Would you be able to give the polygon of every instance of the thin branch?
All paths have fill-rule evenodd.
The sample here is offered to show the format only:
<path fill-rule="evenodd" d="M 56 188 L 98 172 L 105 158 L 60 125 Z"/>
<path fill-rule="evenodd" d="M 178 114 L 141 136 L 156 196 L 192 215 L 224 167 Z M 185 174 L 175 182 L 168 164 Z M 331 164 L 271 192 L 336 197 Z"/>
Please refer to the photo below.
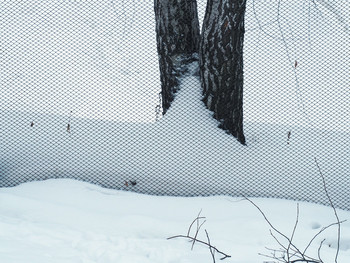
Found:
<path fill-rule="evenodd" d="M 291 263 L 302 262 L 307 263 L 322 263 L 322 260 L 321 262 L 319 261 L 304 259 L 296 259 L 298 260 L 294 260 L 287 263 Z"/>
<path fill-rule="evenodd" d="M 316 234 L 314 236 L 310 241 L 303 252 L 304 255 L 308 249 L 311 245 L 313 241 L 314 241 L 317 236 L 318 236 L 327 229 L 331 227 L 331 226 L 338 225 L 338 222 L 334 223 L 333 223 L 325 227 L 324 227 Z M 347 221 L 348 220 L 343 220 L 339 222 L 341 224 Z"/>
<path fill-rule="evenodd" d="M 322 246 L 325 240 L 326 239 L 323 239 L 320 244 L 320 245 L 318 249 L 318 257 L 321 262 L 322 263 L 323 261 L 322 262 L 320 254 Z"/>
<path fill-rule="evenodd" d="M 348 34 L 349 34 L 349 26 L 346 21 L 345 19 L 336 8 L 329 3 L 329 1 L 322 0 L 318 0 L 316 1 L 320 4 L 333 14 L 336 19 L 343 27 L 344 31 Z"/>
<path fill-rule="evenodd" d="M 263 211 L 252 201 L 249 198 L 245 197 L 243 197 L 247 200 L 254 206 L 256 207 L 273 230 L 288 241 L 288 246 L 283 245 L 281 241 L 273 234 L 272 230 L 270 230 L 270 234 L 281 247 L 282 249 L 281 250 L 277 250 L 269 249 L 269 250 L 273 251 L 272 258 L 270 255 L 269 257 L 274 259 L 279 262 L 292 263 L 296 262 L 315 263 L 321 263 L 323 262 L 316 259 L 305 255 L 305 249 L 303 254 L 293 243 L 293 239 L 295 234 L 299 219 L 299 204 L 297 207 L 297 215 L 296 222 L 295 222 L 291 238 L 288 237 L 275 228 L 272 224 L 267 218 Z M 283 255 L 282 257 L 278 257 L 275 253 L 277 252 Z M 293 257 L 297 259 L 292 260 Z"/>
<path fill-rule="evenodd" d="M 253 206 L 255 206 L 262 215 L 267 223 L 268 223 L 273 230 L 288 241 L 289 242 L 291 243 L 290 245 L 299 253 L 301 254 L 300 250 L 291 242 L 290 238 L 288 237 L 273 226 L 272 224 L 261 209 L 251 200 L 248 198 L 244 196 L 243 196 L 246 200 L 250 202 Z"/>
<path fill-rule="evenodd" d="M 211 245 L 210 245 L 206 242 L 196 239 L 195 241 L 199 243 L 203 244 L 210 247 L 210 248 L 215 250 L 218 253 L 222 254 L 225 257 L 221 258 L 220 259 L 222 260 L 226 258 L 230 258 L 231 256 L 219 250 L 215 247 Z M 168 237 L 167 240 L 168 240 L 176 238 L 186 238 L 191 240 L 195 239 L 193 237 L 182 235 L 175 235 L 177 236 Z"/>
<path fill-rule="evenodd" d="M 188 231 L 187 236 L 189 236 L 193 225 L 196 221 L 197 225 L 197 228 L 195 234 L 194 239 L 192 243 L 191 250 L 193 250 L 194 245 L 199 231 L 201 227 L 205 222 L 205 219 L 204 222 L 200 225 L 199 226 L 199 221 L 200 219 L 204 219 L 206 218 L 204 217 L 200 217 L 200 215 L 202 211 L 201 209 L 197 216 L 190 225 Z"/>
<path fill-rule="evenodd" d="M 278 262 L 282 262 L 289 263 L 285 260 L 283 260 L 275 256 L 277 255 L 273 254 L 271 255 L 273 256 L 265 255 L 267 254 L 258 253 L 258 255 L 268 258 L 275 260 L 275 261 L 273 261 L 274 263 L 277 259 Z"/>
<path fill-rule="evenodd" d="M 273 249 L 266 247 L 265 248 L 265 249 L 270 251 L 275 252 L 284 253 L 285 251 L 285 249 Z"/>
<path fill-rule="evenodd" d="M 197 219 L 197 228 L 194 238 L 191 249 L 192 251 L 197 237 L 198 235 L 198 233 L 203 224 L 207 221 L 205 219 L 199 226 L 199 216 Z"/>
<path fill-rule="evenodd" d="M 284 41 L 284 39 L 277 36 L 275 36 L 267 32 L 264 28 L 265 27 L 278 23 L 279 15 L 279 12 L 278 15 L 277 13 L 278 17 L 273 20 L 269 21 L 271 22 L 267 22 L 264 24 L 262 24 L 257 14 L 255 4 L 255 0 L 253 0 L 252 4 L 254 16 L 257 22 L 258 26 L 258 28 L 253 28 L 246 30 L 246 32 L 258 29 L 262 32 L 267 36 L 274 40 L 279 41 Z M 292 38 L 285 40 L 296 40 L 293 35 Z"/>
<path fill-rule="evenodd" d="M 275 252 L 280 252 L 281 254 L 281 251 L 277 250 L 270 256 L 265 254 L 258 253 L 260 254 L 257 254 L 274 260 L 279 262 L 290 263 L 302 262 L 307 263 L 323 263 L 323 261 L 321 259 L 320 261 L 315 259 L 302 257 L 299 256 L 299 258 L 294 260 L 286 260 L 284 256 L 278 257 L 277 257 Z M 284 250 L 283 253 L 285 252 Z"/>
<path fill-rule="evenodd" d="M 339 255 L 340 243 L 340 221 L 337 212 L 333 203 L 328 192 L 326 184 L 324 175 L 323 174 L 317 161 L 317 159 L 315 156 L 315 162 L 322 179 L 323 185 L 323 187 L 329 202 L 334 212 L 335 216 L 337 220 L 338 228 L 337 245 L 337 249 L 335 257 L 335 263 L 337 263 L 338 253 Z"/>
<path fill-rule="evenodd" d="M 338 229 L 337 251 L 335 257 L 335 263 L 337 263 L 339 253 L 340 245 L 340 232 L 341 224 L 347 220 L 340 221 L 337 211 L 330 197 L 326 184 L 325 178 L 317 161 L 317 158 L 315 158 L 316 165 L 320 174 L 323 183 L 323 187 L 329 202 L 334 212 L 337 222 L 324 227 L 315 234 L 302 252 L 293 244 L 293 240 L 295 235 L 299 220 L 299 204 L 297 204 L 297 212 L 296 219 L 292 233 L 290 238 L 285 235 L 273 226 L 265 214 L 253 201 L 248 198 L 244 196 L 243 197 L 248 201 L 255 207 L 256 207 L 261 214 L 272 229 L 270 229 L 270 234 L 281 247 L 281 249 L 273 249 L 265 248 L 270 251 L 271 251 L 271 255 L 259 254 L 260 255 L 270 258 L 274 260 L 274 262 L 295 263 L 303 262 L 304 263 L 323 263 L 323 260 L 321 258 L 321 250 L 325 239 L 322 240 L 318 249 L 318 259 L 316 259 L 306 255 L 306 251 L 308 250 L 315 239 L 324 231 L 332 226 L 337 225 Z M 274 235 L 274 231 L 289 242 L 287 247 Z"/>
<path fill-rule="evenodd" d="M 210 254 L 211 252 L 212 258 L 214 263 L 216 262 L 215 259 L 215 255 L 214 257 L 215 250 L 212 250 L 211 247 L 210 240 L 207 230 L 205 230 L 205 231 L 207 238 L 209 246 Z"/>
<path fill-rule="evenodd" d="M 206 230 L 205 231 L 207 235 L 208 242 L 207 242 L 197 239 L 198 234 L 201 228 L 206 221 L 204 220 L 205 221 L 200 224 L 199 223 L 200 219 L 205 219 L 205 217 L 201 217 L 200 215 L 202 210 L 201 209 L 197 216 L 191 223 L 188 229 L 187 234 L 188 235 L 178 235 L 167 238 L 169 241 L 169 239 L 180 238 L 185 238 L 191 240 L 192 244 L 191 250 L 192 250 L 195 243 L 196 242 L 203 244 L 209 247 L 211 253 L 213 257 L 214 263 L 215 263 L 214 253 L 215 251 L 223 256 L 223 257 L 219 259 L 222 260 L 231 257 L 231 256 L 219 250 L 215 247 L 210 244 L 210 241 L 209 236 Z M 194 237 L 191 237 L 190 234 L 194 223 L 197 223 L 196 232 L 194 233 Z"/>
<path fill-rule="evenodd" d="M 286 248 L 277 238 L 277 237 L 274 236 L 271 230 L 270 229 L 270 234 L 274 239 L 284 250 L 285 251 L 287 250 L 287 246 Z M 276 251 L 275 249 L 274 251 Z"/>
<path fill-rule="evenodd" d="M 205 219 L 205 217 L 200 217 L 200 215 L 202 211 L 201 209 L 200 211 L 195 219 L 193 220 L 188 229 L 187 236 L 191 235 L 190 234 L 190 231 L 193 225 L 197 220 L 201 219 Z"/>
<path fill-rule="evenodd" d="M 289 244 L 288 243 L 287 253 L 287 257 L 289 263 L 290 259 L 291 258 L 289 253 L 293 238 L 294 238 L 295 232 L 298 224 L 299 218 L 299 203 L 297 203 L 297 211 L 296 220 L 292 233 Z"/>

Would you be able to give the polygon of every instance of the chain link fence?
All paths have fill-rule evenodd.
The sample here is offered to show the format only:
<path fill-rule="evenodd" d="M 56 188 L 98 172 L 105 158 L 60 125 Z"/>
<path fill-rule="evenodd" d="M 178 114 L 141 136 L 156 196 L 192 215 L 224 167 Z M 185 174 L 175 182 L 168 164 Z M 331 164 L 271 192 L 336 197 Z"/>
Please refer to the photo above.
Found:
<path fill-rule="evenodd" d="M 198 60 L 193 60 L 178 78 L 179 84 L 174 100 L 166 114 L 162 116 L 162 98 L 155 28 L 154 1 L 119 0 L 43 1 L 13 1 L 1 0 L 0 8 L 0 187 L 12 187 L 24 182 L 60 178 L 72 178 L 97 184 L 105 187 L 158 195 L 192 196 L 223 195 L 284 198 L 328 204 L 317 162 L 325 179 L 328 191 L 336 207 L 350 210 L 349 90 L 350 86 L 350 4 L 346 1 L 246 1 L 244 53 L 243 120 L 246 146 L 241 145 L 234 137 L 218 127 L 219 123 L 202 102 L 201 83 L 198 72 Z M 206 0 L 197 0 L 200 28 L 206 12 Z"/>

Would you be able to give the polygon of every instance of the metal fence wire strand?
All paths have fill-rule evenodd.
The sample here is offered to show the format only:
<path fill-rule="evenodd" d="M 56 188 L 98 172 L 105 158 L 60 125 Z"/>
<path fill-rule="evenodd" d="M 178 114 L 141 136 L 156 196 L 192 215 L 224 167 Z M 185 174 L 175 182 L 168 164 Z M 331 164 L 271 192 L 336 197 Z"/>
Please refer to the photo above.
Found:
<path fill-rule="evenodd" d="M 93 0 L 71 1 L 22 1 L 2 0 L 0 7 L 0 187 L 11 187 L 30 181 L 67 178 L 85 181 L 109 188 L 155 195 L 190 196 L 221 195 L 282 198 L 328 204 L 328 199 L 323 190 L 323 182 L 314 161 L 316 157 L 335 207 L 350 210 L 349 116 L 350 54 L 350 4 L 346 1 L 284 1 L 276 0 L 266 1 L 252 0 L 229 1 L 181 0 L 177 1 Z"/>

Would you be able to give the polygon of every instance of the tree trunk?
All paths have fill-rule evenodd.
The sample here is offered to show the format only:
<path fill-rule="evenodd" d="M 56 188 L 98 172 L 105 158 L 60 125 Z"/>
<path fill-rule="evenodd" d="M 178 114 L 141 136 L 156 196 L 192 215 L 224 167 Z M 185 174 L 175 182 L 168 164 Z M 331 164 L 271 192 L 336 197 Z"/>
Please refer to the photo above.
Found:
<path fill-rule="evenodd" d="M 227 131 L 237 138 L 245 146 L 245 137 L 243 133 L 243 59 L 244 23 L 244 18 L 246 6 L 246 0 L 208 0 L 206 12 L 203 24 L 200 49 L 200 72 L 203 94 L 203 100 L 207 108 L 214 112 L 214 117 L 222 123 L 219 126 Z"/>
<path fill-rule="evenodd" d="M 200 38 L 198 17 L 196 0 L 155 0 L 154 4 L 156 23 L 156 29 L 157 45 L 159 61 L 161 86 L 162 102 L 163 114 L 165 114 L 174 98 L 174 94 L 177 92 L 179 83 L 178 77 L 186 71 L 186 64 L 198 59 L 198 54 Z"/>

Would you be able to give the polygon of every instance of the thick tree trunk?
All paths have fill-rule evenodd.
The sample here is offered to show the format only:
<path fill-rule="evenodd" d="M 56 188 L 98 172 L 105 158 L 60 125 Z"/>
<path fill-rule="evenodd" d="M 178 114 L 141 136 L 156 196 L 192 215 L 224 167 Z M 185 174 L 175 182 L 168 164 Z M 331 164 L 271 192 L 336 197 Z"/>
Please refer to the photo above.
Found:
<path fill-rule="evenodd" d="M 165 114 L 171 103 L 178 88 L 179 83 L 178 78 L 186 69 L 186 64 L 198 58 L 198 54 L 200 38 L 199 25 L 196 0 L 155 0 L 154 4 L 156 23 L 157 44 L 159 61 L 162 96 L 162 102 L 163 114 Z"/>
<path fill-rule="evenodd" d="M 220 127 L 226 130 L 234 136 L 243 144 L 245 144 L 245 137 L 243 133 L 243 45 L 245 28 L 244 27 L 244 18 L 246 6 L 246 0 L 208 0 L 206 13 L 204 19 L 201 39 L 200 54 L 200 71 L 203 93 L 203 100 L 207 108 L 214 112 L 214 117 L 221 122 Z"/>

